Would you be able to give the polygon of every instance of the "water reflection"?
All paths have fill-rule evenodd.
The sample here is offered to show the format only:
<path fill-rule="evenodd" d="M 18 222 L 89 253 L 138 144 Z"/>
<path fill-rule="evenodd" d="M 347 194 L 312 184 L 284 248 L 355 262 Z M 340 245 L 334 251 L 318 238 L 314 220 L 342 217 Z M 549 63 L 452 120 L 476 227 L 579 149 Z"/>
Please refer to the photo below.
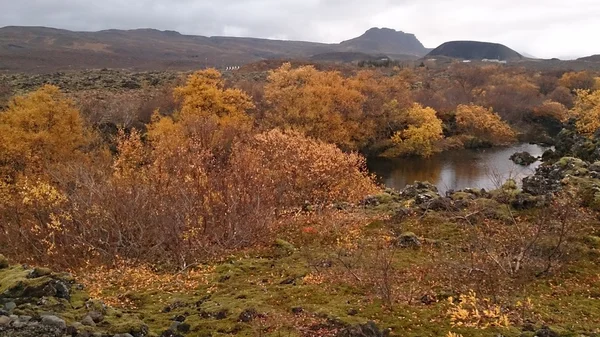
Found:
<path fill-rule="evenodd" d="M 436 185 L 442 194 L 450 189 L 479 188 L 489 189 L 496 188 L 509 178 L 513 178 L 520 182 L 523 177 L 531 174 L 541 162 L 537 162 L 527 167 L 516 165 L 508 159 L 514 152 L 526 151 L 535 156 L 541 156 L 546 149 L 540 146 L 529 144 L 521 144 L 510 147 L 475 150 L 460 150 L 447 152 L 428 158 L 406 158 L 389 160 L 381 159 L 369 160 L 369 169 L 376 174 L 387 187 L 401 189 L 415 181 L 428 181 Z"/>

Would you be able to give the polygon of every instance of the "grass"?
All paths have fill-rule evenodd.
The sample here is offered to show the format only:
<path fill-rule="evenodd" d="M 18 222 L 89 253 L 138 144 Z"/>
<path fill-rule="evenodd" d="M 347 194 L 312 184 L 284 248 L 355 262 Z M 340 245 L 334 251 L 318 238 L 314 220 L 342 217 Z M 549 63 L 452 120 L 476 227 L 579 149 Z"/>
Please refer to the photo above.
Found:
<path fill-rule="evenodd" d="M 600 292 L 597 288 L 600 278 L 598 233 L 584 236 L 578 242 L 578 258 L 555 274 L 525 281 L 513 286 L 503 285 L 505 291 L 491 292 L 482 287 L 479 295 L 499 304 L 515 321 L 510 328 L 491 327 L 484 330 L 475 327 L 451 326 L 448 298 L 466 292 L 474 283 L 457 284 L 451 272 L 465 256 L 466 234 L 469 225 L 454 214 L 429 211 L 394 220 L 393 213 L 402 206 L 379 204 L 376 209 L 356 209 L 329 214 L 315 214 L 302 216 L 287 225 L 272 244 L 234 254 L 175 275 L 133 265 L 115 271 L 86 269 L 78 273 L 78 279 L 88 286 L 85 291 L 74 290 L 70 300 L 49 301 L 42 307 L 22 303 L 17 310 L 22 314 L 38 314 L 42 312 L 57 312 L 70 323 L 81 320 L 89 309 L 84 305 L 90 295 L 116 306 L 105 309 L 96 302 L 86 302 L 105 312 L 106 321 L 89 330 L 122 333 L 147 332 L 156 337 L 170 327 L 176 328 L 173 322 L 179 316 L 185 317 L 185 323 L 189 325 L 188 336 L 335 336 L 344 326 L 374 322 L 381 328 L 389 329 L 391 336 L 445 336 L 450 330 L 463 336 L 529 336 L 534 334 L 521 331 L 524 319 L 531 320 L 537 329 L 546 324 L 563 336 L 593 335 L 600 333 Z M 34 279 L 27 279 L 28 270 L 14 266 L 0 270 L 0 295 L 19 282 L 40 284 L 57 275 L 53 274 Z M 395 239 L 408 231 L 421 241 L 421 247 L 395 247 Z M 492 204 L 499 213 L 504 213 L 496 200 L 480 199 L 469 204 L 476 209 L 484 204 Z M 386 299 L 384 267 L 387 261 L 394 274 L 388 278 L 391 299 Z M 515 303 L 532 300 L 533 308 L 521 311 Z M 386 202 L 406 203 L 391 199 Z"/>

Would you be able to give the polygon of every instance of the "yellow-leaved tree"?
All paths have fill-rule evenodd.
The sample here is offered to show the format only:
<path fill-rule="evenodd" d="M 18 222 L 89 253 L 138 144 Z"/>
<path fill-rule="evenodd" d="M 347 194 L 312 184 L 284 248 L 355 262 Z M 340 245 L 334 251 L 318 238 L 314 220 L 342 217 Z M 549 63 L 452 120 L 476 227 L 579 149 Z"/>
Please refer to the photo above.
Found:
<path fill-rule="evenodd" d="M 577 130 L 582 134 L 586 136 L 591 136 L 600 129 L 600 90 L 593 91 L 583 90 L 576 90 L 577 96 L 574 107 L 571 111 L 573 115 L 577 120 L 576 125 Z"/>
<path fill-rule="evenodd" d="M 217 157 L 226 157 L 235 141 L 247 135 L 252 128 L 252 120 L 247 112 L 255 107 L 250 97 L 239 89 L 226 88 L 220 73 L 215 69 L 199 71 L 189 76 L 185 85 L 175 89 L 174 95 L 181 103 L 181 109 L 172 117 L 161 117 L 155 115 L 152 122 L 149 126 L 149 137 L 155 146 L 165 151 L 174 151 L 183 146 L 186 139 L 194 139 L 195 146 L 211 152 Z"/>
<path fill-rule="evenodd" d="M 65 97 L 56 86 L 47 85 L 27 95 L 14 97 L 5 111 L 0 112 L 0 178 L 11 182 L 20 174 L 31 176 L 44 174 L 50 166 L 74 160 L 80 158 L 82 154 L 82 149 L 90 140 L 90 133 L 85 128 L 81 117 L 73 102 Z"/>
<path fill-rule="evenodd" d="M 305 66 L 293 69 L 291 63 L 287 63 L 270 73 L 265 89 L 265 95 L 269 108 L 265 115 L 266 122 L 269 127 L 297 131 L 309 136 L 326 142 L 333 143 L 345 149 L 358 149 L 365 139 L 365 129 L 361 123 L 365 98 L 360 91 L 347 84 L 347 80 L 342 77 L 338 72 L 319 71 L 312 66 Z"/>
<path fill-rule="evenodd" d="M 438 151 L 436 143 L 443 139 L 442 121 L 438 118 L 434 109 L 428 107 L 424 107 L 415 102 L 409 109 L 403 110 L 399 110 L 396 102 L 392 101 L 387 108 L 394 110 L 400 115 L 405 125 L 404 129 L 396 131 L 392 137 L 392 141 L 395 146 L 391 151 L 388 151 L 387 155 L 416 155 L 428 157 Z"/>
<path fill-rule="evenodd" d="M 487 109 L 481 106 L 472 104 L 468 105 L 459 105 L 456 110 L 456 122 L 459 130 L 468 135 L 489 143 L 496 145 L 507 144 L 516 141 L 516 134 L 508 124 L 502 120 L 498 114 L 494 113 L 492 109 Z"/>

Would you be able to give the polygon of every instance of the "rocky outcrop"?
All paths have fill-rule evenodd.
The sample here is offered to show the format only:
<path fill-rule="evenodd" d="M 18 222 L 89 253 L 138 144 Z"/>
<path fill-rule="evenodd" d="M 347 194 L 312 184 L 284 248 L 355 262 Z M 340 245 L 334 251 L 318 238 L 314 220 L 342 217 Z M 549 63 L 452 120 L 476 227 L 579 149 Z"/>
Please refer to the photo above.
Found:
<path fill-rule="evenodd" d="M 525 151 L 523 152 L 518 152 L 511 155 L 510 160 L 514 162 L 515 164 L 523 166 L 528 166 L 534 163 L 539 159 L 533 156 L 529 153 Z"/>
<path fill-rule="evenodd" d="M 135 316 L 124 314 L 113 309 L 109 309 L 101 303 L 91 300 L 83 290 L 83 286 L 76 284 L 74 279 L 71 275 L 64 273 L 55 273 L 46 268 L 31 268 L 27 266 L 15 265 L 9 265 L 8 260 L 0 255 L 0 337 L 43 337 L 88 336 L 111 337 L 117 336 L 126 337 L 144 337 L 148 335 L 148 327 Z M 105 317 L 110 316 L 110 321 Z"/>

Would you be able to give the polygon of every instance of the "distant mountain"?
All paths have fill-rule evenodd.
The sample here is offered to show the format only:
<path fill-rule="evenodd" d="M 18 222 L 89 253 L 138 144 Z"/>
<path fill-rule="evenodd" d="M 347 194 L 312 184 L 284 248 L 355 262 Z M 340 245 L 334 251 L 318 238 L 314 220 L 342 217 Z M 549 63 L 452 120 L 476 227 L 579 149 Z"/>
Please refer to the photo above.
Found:
<path fill-rule="evenodd" d="M 470 41 L 452 41 L 444 43 L 430 52 L 427 56 L 440 56 L 470 60 L 495 59 L 509 61 L 522 60 L 523 56 L 517 52 L 501 44 L 484 42 Z"/>
<path fill-rule="evenodd" d="M 600 62 L 600 54 L 596 54 L 596 55 L 587 56 L 587 57 L 578 58 L 577 60 L 580 61 L 596 62 Z"/>
<path fill-rule="evenodd" d="M 153 29 L 119 30 L 106 30 L 95 32 L 79 32 L 43 27 L 11 27 L 0 28 L 0 72 L 51 72 L 61 70 L 71 70 L 94 68 L 127 68 L 135 70 L 186 70 L 204 67 L 223 67 L 270 59 L 308 59 L 319 54 L 323 59 L 341 57 L 342 59 L 355 58 L 361 54 L 343 54 L 349 52 L 376 56 L 384 54 L 392 58 L 406 59 L 425 55 L 427 51 L 414 35 L 387 29 L 371 29 L 360 37 L 337 44 L 234 37 L 212 37 L 185 35 L 172 31 L 161 31 Z"/>
<path fill-rule="evenodd" d="M 377 52 L 388 55 L 402 54 L 407 55 L 422 56 L 429 52 L 416 37 L 415 35 L 402 32 L 387 28 L 371 28 L 362 35 L 353 39 L 341 42 L 340 45 L 342 51 L 355 52 L 361 52 L 370 53 Z"/>

